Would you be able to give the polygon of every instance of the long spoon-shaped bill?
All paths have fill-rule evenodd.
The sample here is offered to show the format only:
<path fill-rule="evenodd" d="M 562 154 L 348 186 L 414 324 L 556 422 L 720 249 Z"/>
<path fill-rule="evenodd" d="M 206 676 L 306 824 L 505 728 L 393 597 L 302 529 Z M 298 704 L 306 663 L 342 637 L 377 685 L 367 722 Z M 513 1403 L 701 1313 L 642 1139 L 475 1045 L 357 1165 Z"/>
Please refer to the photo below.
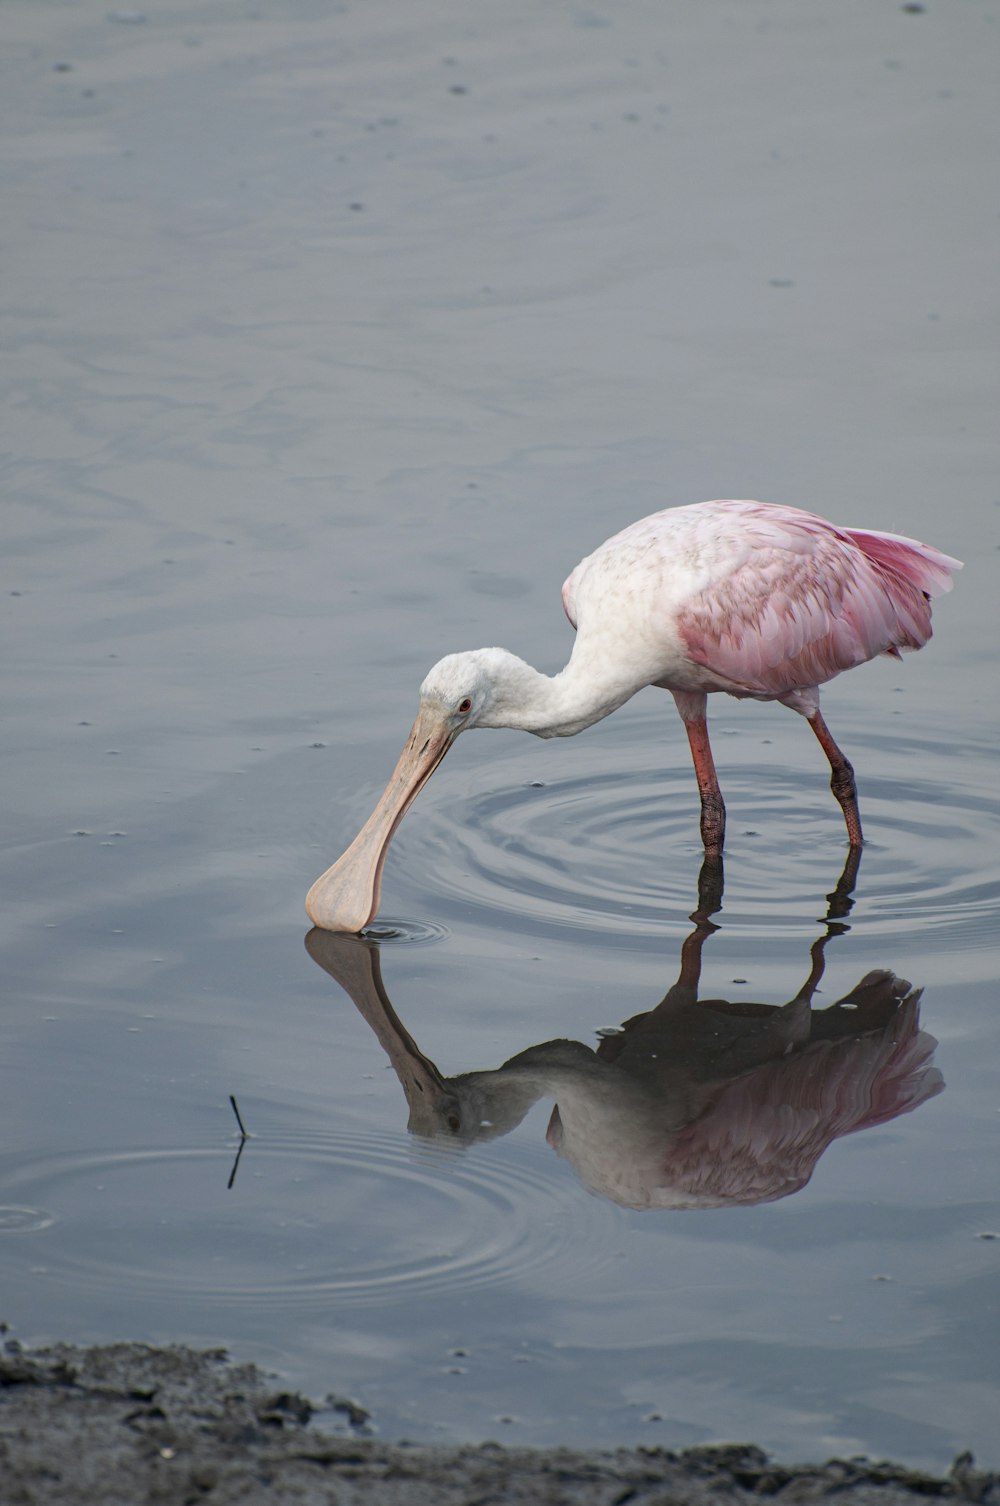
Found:
<path fill-rule="evenodd" d="M 422 705 L 389 783 L 364 827 L 341 857 L 314 882 L 306 897 L 306 912 L 316 927 L 335 932 L 358 932 L 371 921 L 379 907 L 382 869 L 391 839 L 410 804 L 444 757 L 457 732 L 446 714 L 440 707 Z"/>

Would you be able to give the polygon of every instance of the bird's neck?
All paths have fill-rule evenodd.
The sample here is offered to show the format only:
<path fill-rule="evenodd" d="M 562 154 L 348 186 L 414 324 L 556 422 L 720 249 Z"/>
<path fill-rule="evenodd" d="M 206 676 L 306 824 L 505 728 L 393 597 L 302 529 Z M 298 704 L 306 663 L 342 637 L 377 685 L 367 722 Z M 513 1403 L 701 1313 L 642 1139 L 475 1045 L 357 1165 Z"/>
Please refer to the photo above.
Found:
<path fill-rule="evenodd" d="M 541 737 L 571 736 L 609 715 L 633 695 L 647 680 L 622 674 L 620 665 L 616 665 L 594 645 L 586 646 L 578 637 L 570 661 L 557 675 L 549 676 L 512 656 L 503 691 L 479 721 L 479 725 L 511 728 L 527 731 Z"/>

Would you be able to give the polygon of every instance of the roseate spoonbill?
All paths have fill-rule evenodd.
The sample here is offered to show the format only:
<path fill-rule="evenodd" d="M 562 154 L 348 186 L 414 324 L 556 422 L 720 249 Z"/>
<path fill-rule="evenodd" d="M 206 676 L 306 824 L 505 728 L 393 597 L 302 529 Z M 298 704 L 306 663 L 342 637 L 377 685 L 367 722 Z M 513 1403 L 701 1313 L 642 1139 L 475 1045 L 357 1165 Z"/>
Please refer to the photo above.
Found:
<path fill-rule="evenodd" d="M 851 846 L 861 846 L 862 832 L 852 766 L 836 744 L 819 710 L 819 685 L 880 654 L 920 648 L 931 636 L 930 597 L 947 591 L 960 562 L 925 544 L 898 535 L 839 527 L 800 509 L 745 500 L 719 500 L 661 511 L 630 525 L 581 561 L 562 587 L 563 605 L 577 636 L 566 668 L 550 678 L 501 647 L 447 655 L 431 669 L 420 688 L 419 712 L 390 782 L 365 826 L 339 860 L 312 885 L 305 903 L 311 921 L 326 930 L 353 932 L 363 929 L 378 909 L 382 867 L 391 838 L 405 812 L 461 731 L 475 727 L 518 728 L 544 738 L 573 735 L 609 715 L 646 685 L 671 691 L 688 735 L 701 801 L 701 833 L 707 857 L 721 855 L 726 814 L 705 725 L 707 694 L 722 691 L 738 698 L 778 701 L 806 717 L 832 768 L 831 787 L 843 810 Z"/>

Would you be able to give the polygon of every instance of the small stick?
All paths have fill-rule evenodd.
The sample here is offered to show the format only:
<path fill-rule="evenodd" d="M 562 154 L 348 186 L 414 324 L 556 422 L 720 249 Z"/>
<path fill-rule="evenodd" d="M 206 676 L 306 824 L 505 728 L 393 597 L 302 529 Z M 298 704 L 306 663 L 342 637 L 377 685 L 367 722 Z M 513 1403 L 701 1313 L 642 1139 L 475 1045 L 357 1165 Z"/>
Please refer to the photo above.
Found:
<path fill-rule="evenodd" d="M 241 1117 L 236 1100 L 234 1095 L 230 1094 L 229 1098 L 241 1135 L 244 1140 L 249 1137 Z"/>
<path fill-rule="evenodd" d="M 240 1142 L 227 1184 L 227 1190 L 231 1190 L 235 1182 L 237 1172 L 244 1147 L 249 1136 L 244 1124 L 234 1095 L 230 1094 L 229 1100 L 233 1110 L 241 1136 Z"/>

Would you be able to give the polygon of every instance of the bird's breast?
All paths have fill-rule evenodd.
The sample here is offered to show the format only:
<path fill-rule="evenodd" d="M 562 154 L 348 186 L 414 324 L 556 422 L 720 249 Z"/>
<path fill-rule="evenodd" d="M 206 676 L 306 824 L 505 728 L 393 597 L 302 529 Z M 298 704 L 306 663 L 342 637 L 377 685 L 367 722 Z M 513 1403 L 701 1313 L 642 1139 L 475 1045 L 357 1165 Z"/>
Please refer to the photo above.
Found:
<path fill-rule="evenodd" d="M 728 689 L 728 684 L 692 658 L 678 623 L 684 606 L 708 586 L 712 572 L 708 563 L 677 568 L 651 540 L 641 537 L 621 540 L 614 550 L 599 550 L 580 564 L 566 585 L 578 634 L 575 658 L 585 657 L 608 670 L 616 666 L 622 679 L 637 685 L 654 684 L 669 689 L 704 691 Z"/>

